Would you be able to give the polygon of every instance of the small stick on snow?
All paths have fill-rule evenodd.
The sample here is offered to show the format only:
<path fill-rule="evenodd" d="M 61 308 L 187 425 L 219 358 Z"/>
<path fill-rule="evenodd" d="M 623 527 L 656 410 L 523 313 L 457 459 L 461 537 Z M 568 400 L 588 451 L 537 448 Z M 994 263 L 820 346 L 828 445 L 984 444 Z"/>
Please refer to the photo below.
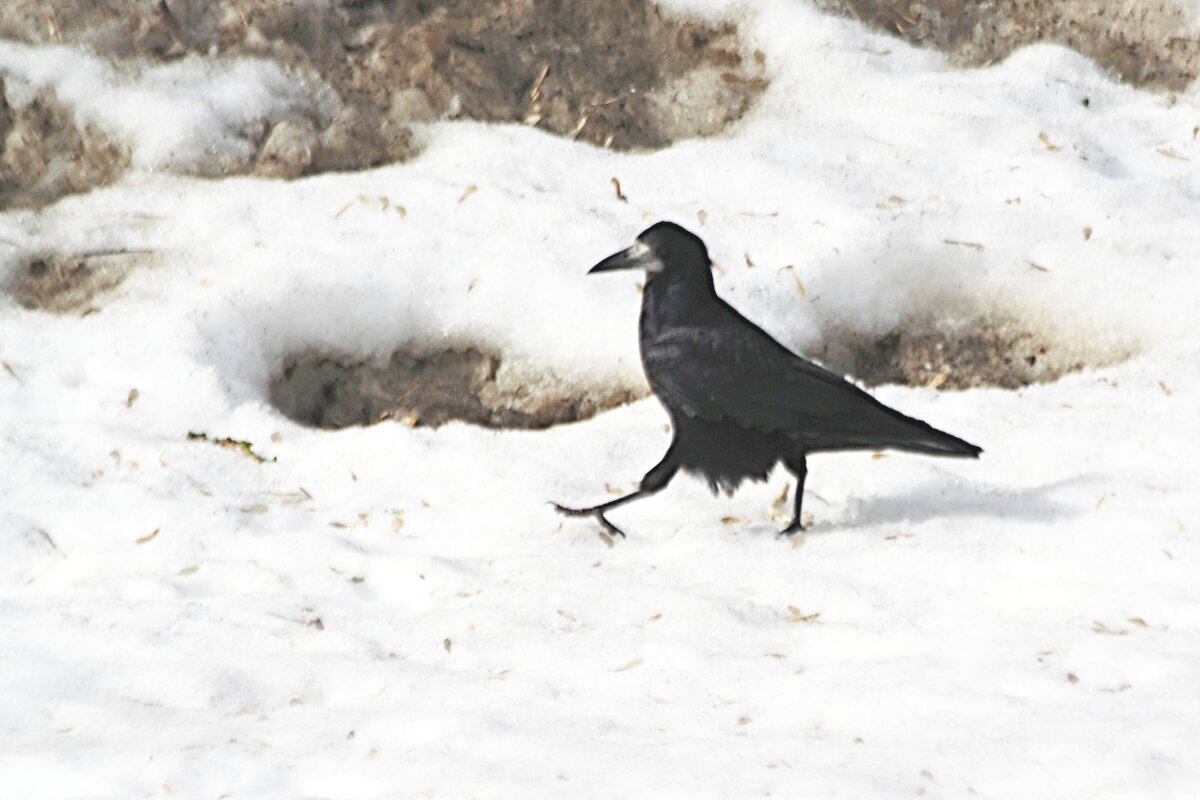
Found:
<path fill-rule="evenodd" d="M 622 202 L 628 202 L 628 198 L 623 194 L 620 182 L 616 177 L 611 178 L 611 182 L 615 189 L 617 199 Z"/>

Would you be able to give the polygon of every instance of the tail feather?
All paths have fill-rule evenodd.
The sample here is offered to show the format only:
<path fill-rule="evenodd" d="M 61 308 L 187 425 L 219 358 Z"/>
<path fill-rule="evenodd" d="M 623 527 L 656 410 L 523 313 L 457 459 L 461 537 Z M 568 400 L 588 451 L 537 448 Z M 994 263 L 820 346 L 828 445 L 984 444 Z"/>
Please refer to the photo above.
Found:
<path fill-rule="evenodd" d="M 903 416 L 904 427 L 898 434 L 888 438 L 887 446 L 894 449 L 941 456 L 976 458 L 983 452 L 981 448 L 953 435 L 934 428 L 923 421 Z"/>

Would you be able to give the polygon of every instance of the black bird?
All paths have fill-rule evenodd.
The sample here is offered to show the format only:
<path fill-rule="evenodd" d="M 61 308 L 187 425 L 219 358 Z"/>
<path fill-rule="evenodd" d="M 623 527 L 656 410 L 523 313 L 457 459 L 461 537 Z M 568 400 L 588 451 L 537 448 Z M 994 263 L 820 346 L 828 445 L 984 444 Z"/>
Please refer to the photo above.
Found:
<path fill-rule="evenodd" d="M 701 239 L 674 223 L 660 222 L 642 232 L 633 246 L 598 263 L 588 274 L 634 268 L 645 269 L 646 277 L 639 327 L 640 354 L 650 386 L 671 416 L 673 439 L 663 459 L 644 476 L 637 491 L 593 507 L 577 509 L 554 504 L 558 511 L 571 516 L 594 516 L 610 533 L 625 535 L 604 517 L 605 512 L 663 489 L 681 468 L 706 478 L 712 490 L 730 493 L 745 479 L 764 480 L 779 460 L 797 477 L 793 519 L 782 534 L 803 530 L 801 512 L 808 454 L 821 451 L 889 448 L 933 455 L 977 458 L 982 449 L 891 409 L 842 378 L 794 354 L 716 295 L 707 249 Z"/>

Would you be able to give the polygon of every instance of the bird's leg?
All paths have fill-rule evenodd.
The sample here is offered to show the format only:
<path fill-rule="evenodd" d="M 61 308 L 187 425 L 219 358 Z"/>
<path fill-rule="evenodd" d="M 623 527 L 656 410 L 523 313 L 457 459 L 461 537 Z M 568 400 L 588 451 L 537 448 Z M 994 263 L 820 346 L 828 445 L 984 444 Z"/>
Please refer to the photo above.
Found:
<path fill-rule="evenodd" d="M 652 495 L 666 486 L 677 471 L 679 467 L 673 458 L 674 447 L 672 446 L 660 462 L 645 475 L 636 491 L 623 496 L 592 507 L 578 509 L 566 507 L 557 503 L 552 503 L 557 511 L 568 516 L 594 516 L 601 525 L 611 534 L 625 538 L 625 533 L 607 520 L 603 513 L 642 497 Z"/>
<path fill-rule="evenodd" d="M 640 488 L 631 493 L 599 505 L 586 508 L 570 508 L 557 503 L 552 504 L 558 512 L 568 516 L 594 516 L 601 525 L 611 534 L 625 538 L 625 533 L 610 522 L 604 517 L 604 512 L 625 504 L 639 498 L 654 493 Z"/>
<path fill-rule="evenodd" d="M 807 474 L 806 457 L 801 456 L 785 459 L 785 466 L 795 474 L 797 479 L 794 501 L 794 513 L 792 521 L 781 533 L 781 535 L 790 535 L 805 530 L 801 520 L 801 512 L 804 490 L 804 486 Z"/>

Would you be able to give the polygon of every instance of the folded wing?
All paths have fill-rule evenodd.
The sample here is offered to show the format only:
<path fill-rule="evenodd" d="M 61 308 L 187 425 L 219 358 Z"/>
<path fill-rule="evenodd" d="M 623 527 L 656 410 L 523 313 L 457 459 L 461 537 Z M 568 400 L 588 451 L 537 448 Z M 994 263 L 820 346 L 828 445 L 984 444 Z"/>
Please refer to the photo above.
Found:
<path fill-rule="evenodd" d="M 740 318 L 740 324 L 673 328 L 654 340 L 644 343 L 642 356 L 651 387 L 670 409 L 711 422 L 726 421 L 757 430 L 792 434 L 806 449 L 891 447 L 947 454 L 976 455 L 980 449 L 887 407 L 842 378 L 790 352 L 762 330 Z"/>

